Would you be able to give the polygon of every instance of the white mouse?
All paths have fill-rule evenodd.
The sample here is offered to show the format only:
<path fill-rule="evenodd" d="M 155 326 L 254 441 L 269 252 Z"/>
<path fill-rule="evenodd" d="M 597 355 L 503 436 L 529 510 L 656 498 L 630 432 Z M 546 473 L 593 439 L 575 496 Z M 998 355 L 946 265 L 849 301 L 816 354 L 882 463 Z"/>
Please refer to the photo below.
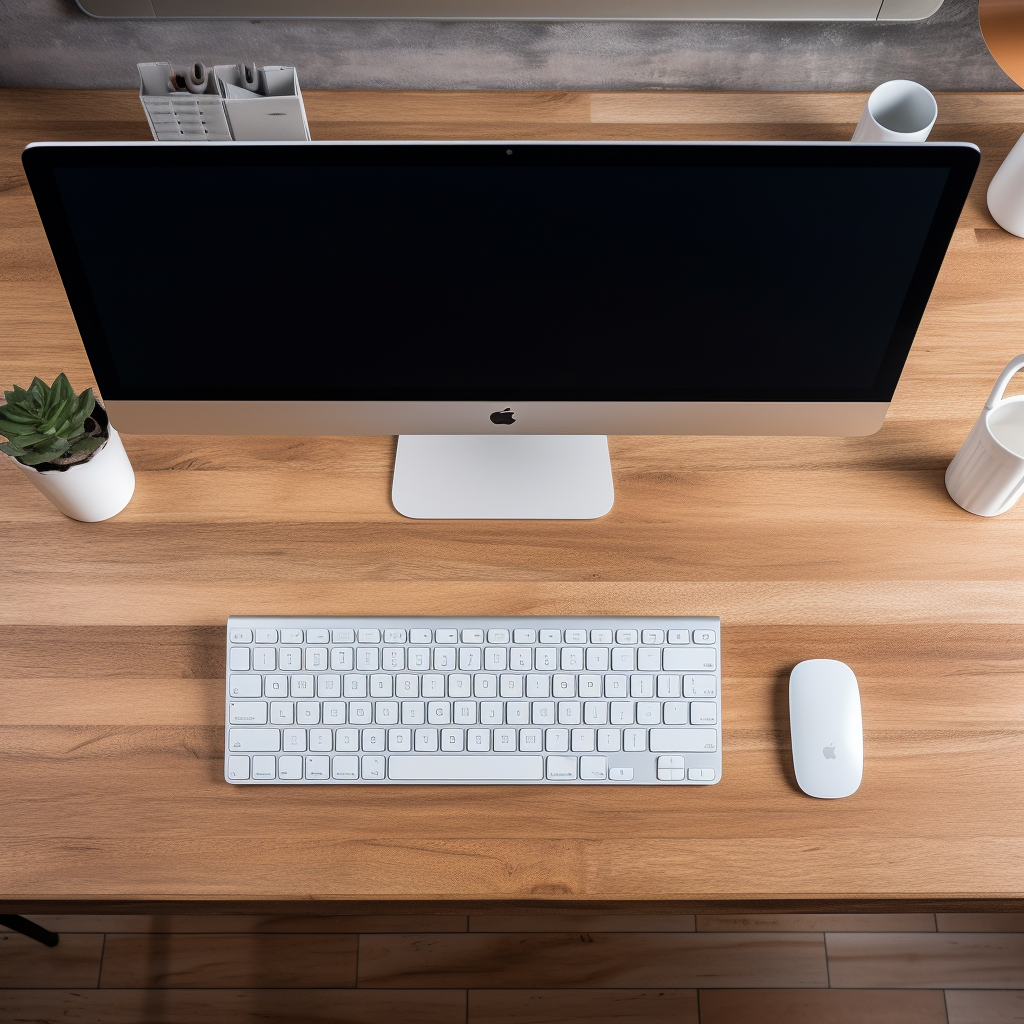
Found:
<path fill-rule="evenodd" d="M 863 738 L 860 696 L 856 675 L 845 663 L 829 659 L 815 659 L 801 662 L 792 669 L 789 691 L 792 749 L 796 778 L 801 790 L 813 797 L 831 799 L 849 796 L 860 787 L 863 769 Z"/>

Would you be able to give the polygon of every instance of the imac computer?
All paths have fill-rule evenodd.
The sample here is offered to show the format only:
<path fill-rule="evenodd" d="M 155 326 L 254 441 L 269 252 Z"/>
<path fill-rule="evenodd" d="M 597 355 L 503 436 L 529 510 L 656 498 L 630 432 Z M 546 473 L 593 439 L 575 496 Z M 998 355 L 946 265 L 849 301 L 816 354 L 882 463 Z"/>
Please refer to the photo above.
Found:
<path fill-rule="evenodd" d="M 728 143 L 40 143 L 27 147 L 22 160 L 110 420 L 124 433 L 303 435 L 400 434 L 392 496 L 397 511 L 414 518 L 594 518 L 608 512 L 614 500 L 606 434 L 866 435 L 880 428 L 980 159 L 970 144 Z"/>

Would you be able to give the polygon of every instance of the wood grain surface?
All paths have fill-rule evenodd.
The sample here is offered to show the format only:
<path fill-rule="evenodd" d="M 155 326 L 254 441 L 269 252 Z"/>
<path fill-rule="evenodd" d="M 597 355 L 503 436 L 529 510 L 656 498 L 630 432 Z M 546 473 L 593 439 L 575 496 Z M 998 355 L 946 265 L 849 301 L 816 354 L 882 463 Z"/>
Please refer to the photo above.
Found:
<path fill-rule="evenodd" d="M 508 914 L 508 905 L 715 914 L 769 913 L 770 908 L 1024 909 L 1024 504 L 991 521 L 968 515 L 947 499 L 942 477 L 1004 364 L 1024 348 L 1024 241 L 1000 231 L 984 208 L 986 183 L 1024 126 L 1024 96 L 940 94 L 935 138 L 975 141 L 983 162 L 883 430 L 869 438 L 611 438 L 617 504 L 607 518 L 588 523 L 408 522 L 388 502 L 394 438 L 245 438 L 124 436 L 138 478 L 135 499 L 115 520 L 90 526 L 64 519 L 8 463 L 0 464 L 0 517 L 6 626 L 0 633 L 0 818 L 4 823 L 0 902 L 8 909 L 263 909 L 290 906 L 327 913 L 384 905 Z M 223 623 L 233 614 L 720 614 L 723 625 L 723 782 L 707 789 L 229 787 L 222 781 Z M 306 93 L 313 138 L 842 139 L 851 135 L 864 95 L 711 94 Z M 146 139 L 146 124 L 134 93 L 0 91 L 0 385 L 67 372 L 78 389 L 94 383 L 18 159 L 23 144 L 40 139 Z M 838 657 L 857 671 L 864 705 L 866 772 L 858 794 L 840 802 L 812 801 L 795 788 L 789 747 L 785 681 L 797 660 Z M 402 971 L 396 952 L 379 969 Z"/>

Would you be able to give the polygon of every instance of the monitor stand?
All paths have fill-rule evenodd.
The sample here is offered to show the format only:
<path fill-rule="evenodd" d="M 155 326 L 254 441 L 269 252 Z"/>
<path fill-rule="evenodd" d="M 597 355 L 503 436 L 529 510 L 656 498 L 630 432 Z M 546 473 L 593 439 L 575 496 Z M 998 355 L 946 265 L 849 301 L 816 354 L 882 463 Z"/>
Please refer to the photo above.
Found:
<path fill-rule="evenodd" d="M 413 519 L 594 519 L 607 514 L 615 500 L 607 442 L 604 435 L 400 435 L 398 443 L 392 492 L 393 505 L 400 514 Z"/>

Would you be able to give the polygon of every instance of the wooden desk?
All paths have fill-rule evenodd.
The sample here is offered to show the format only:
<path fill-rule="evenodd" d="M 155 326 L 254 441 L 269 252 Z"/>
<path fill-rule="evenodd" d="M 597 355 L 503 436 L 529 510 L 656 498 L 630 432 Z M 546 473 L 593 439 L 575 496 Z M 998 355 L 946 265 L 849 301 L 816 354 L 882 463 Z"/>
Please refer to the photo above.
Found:
<path fill-rule="evenodd" d="M 134 500 L 114 521 L 89 526 L 64 519 L 7 464 L 0 465 L 4 616 L 0 645 L 3 851 L 0 896 L 6 909 L 327 907 L 561 905 L 656 909 L 821 906 L 1024 907 L 1024 503 L 996 520 L 973 518 L 947 499 L 942 476 L 1005 362 L 1024 348 L 1024 241 L 998 230 L 984 208 L 985 186 L 1024 123 L 1024 95 L 940 95 L 936 139 L 970 139 L 982 147 L 983 165 L 883 430 L 862 439 L 614 437 L 615 509 L 591 523 L 438 523 L 401 520 L 388 502 L 394 439 L 124 437 L 139 479 Z M 361 788 L 234 788 L 222 782 L 223 628 L 229 613 L 260 614 L 721 614 L 724 644 L 724 781 L 710 789 Z M 314 138 L 843 139 L 851 135 L 864 95 L 311 93 L 306 98 Z M 94 93 L 0 92 L 0 344 L 3 386 L 66 370 L 79 389 L 93 381 L 17 157 L 32 139 L 148 137 L 136 95 L 104 94 L 109 120 L 96 120 Z M 796 789 L 789 755 L 786 683 L 793 663 L 819 655 L 847 660 L 861 680 L 867 769 L 860 792 L 841 802 L 812 801 Z"/>

